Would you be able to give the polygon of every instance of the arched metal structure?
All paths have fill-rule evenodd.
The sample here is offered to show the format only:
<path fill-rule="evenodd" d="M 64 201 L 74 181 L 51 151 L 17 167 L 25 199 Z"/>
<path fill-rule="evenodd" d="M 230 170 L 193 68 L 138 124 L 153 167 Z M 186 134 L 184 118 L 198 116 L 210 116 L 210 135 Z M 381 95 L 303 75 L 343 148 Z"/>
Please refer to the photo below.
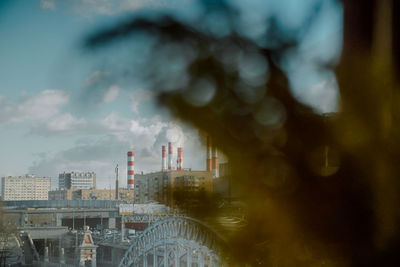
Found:
<path fill-rule="evenodd" d="M 225 245 L 223 241 L 218 235 L 205 225 L 198 221 L 193 219 L 181 217 L 173 217 L 157 222 L 150 226 L 139 236 L 133 240 L 131 245 L 120 262 L 119 267 L 135 267 L 139 266 L 148 267 L 184 267 L 189 266 L 206 267 L 223 266 L 220 256 Z"/>

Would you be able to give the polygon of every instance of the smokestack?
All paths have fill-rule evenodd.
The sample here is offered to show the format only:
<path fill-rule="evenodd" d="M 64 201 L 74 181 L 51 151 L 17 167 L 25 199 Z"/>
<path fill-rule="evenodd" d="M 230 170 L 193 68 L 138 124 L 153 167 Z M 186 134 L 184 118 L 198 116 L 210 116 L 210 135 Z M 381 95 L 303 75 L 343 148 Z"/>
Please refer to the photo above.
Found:
<path fill-rule="evenodd" d="M 128 163 L 127 161 L 128 166 L 127 171 L 127 179 L 128 189 L 133 189 L 134 187 L 134 152 L 131 152 L 131 151 L 127 153 L 128 159 Z"/>
<path fill-rule="evenodd" d="M 219 176 L 219 172 L 218 159 L 217 148 L 214 146 L 212 146 L 212 172 L 213 178 L 218 178 Z"/>
<path fill-rule="evenodd" d="M 211 139 L 208 135 L 207 138 L 207 152 L 206 167 L 206 171 L 210 171 L 211 173 L 212 169 L 212 152 L 211 143 Z"/>
<path fill-rule="evenodd" d="M 115 193 L 115 199 L 118 200 L 119 200 L 119 168 L 118 163 L 115 169 L 116 177 Z"/>
<path fill-rule="evenodd" d="M 166 146 L 162 146 L 162 172 L 164 172 L 167 170 L 167 166 L 166 151 Z"/>
<path fill-rule="evenodd" d="M 173 155 L 172 148 L 172 143 L 170 142 L 168 142 L 168 170 L 172 170 L 173 168 L 173 164 L 172 153 Z"/>
<path fill-rule="evenodd" d="M 177 170 L 182 170 L 183 168 L 183 148 L 181 147 L 180 146 L 177 150 Z"/>

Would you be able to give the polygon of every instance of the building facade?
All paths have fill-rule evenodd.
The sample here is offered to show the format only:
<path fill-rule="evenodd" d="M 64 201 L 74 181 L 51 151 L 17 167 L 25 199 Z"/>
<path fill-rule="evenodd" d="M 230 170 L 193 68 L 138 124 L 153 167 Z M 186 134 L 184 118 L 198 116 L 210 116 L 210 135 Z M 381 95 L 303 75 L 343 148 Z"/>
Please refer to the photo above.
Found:
<path fill-rule="evenodd" d="M 48 193 L 51 187 L 51 178 L 47 177 L 36 177 L 32 175 L 27 175 L 24 177 L 12 177 L 10 176 L 6 177 L 2 177 L 1 194 L 3 200 L 48 200 Z"/>
<path fill-rule="evenodd" d="M 134 199 L 135 204 L 143 204 L 153 202 L 159 202 L 170 206 L 174 206 L 174 194 L 179 191 L 184 191 L 187 193 L 204 191 L 211 193 L 213 189 L 212 184 L 212 173 L 208 171 L 199 171 L 183 170 L 181 171 L 177 171 L 157 172 L 153 173 L 136 175 Z"/>
<path fill-rule="evenodd" d="M 59 175 L 59 189 L 95 189 L 96 187 L 96 174 L 93 172 L 65 172 L 60 174 Z"/>
<path fill-rule="evenodd" d="M 103 189 L 68 189 L 64 190 L 59 190 L 49 191 L 48 196 L 49 200 L 115 200 L 115 190 Z M 134 196 L 134 191 L 129 189 L 119 189 L 119 199 L 133 204 Z"/>

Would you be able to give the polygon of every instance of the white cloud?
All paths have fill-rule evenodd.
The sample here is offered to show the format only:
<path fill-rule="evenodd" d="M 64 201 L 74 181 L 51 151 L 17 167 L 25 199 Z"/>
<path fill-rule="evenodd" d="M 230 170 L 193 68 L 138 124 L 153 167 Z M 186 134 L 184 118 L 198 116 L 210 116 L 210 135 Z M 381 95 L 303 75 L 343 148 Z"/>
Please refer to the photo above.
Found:
<path fill-rule="evenodd" d="M 73 12 L 85 16 L 89 16 L 94 14 L 109 15 L 114 15 L 122 12 L 133 11 L 148 7 L 153 8 L 159 8 L 164 7 L 170 5 L 174 1 L 160 0 L 69 0 L 65 2 L 69 5 L 67 7 Z M 56 0 L 40 0 L 40 6 L 45 9 L 50 9 L 54 10 L 56 7 Z"/>
<path fill-rule="evenodd" d="M 97 70 L 88 75 L 84 81 L 83 86 L 82 97 L 87 100 L 86 104 L 93 104 L 100 105 L 106 103 L 110 103 L 116 100 L 122 90 L 116 82 L 116 80 L 114 76 L 107 72 L 103 72 Z"/>
<path fill-rule="evenodd" d="M 49 128 L 50 129 L 54 131 L 68 131 L 76 128 L 81 125 L 85 124 L 86 121 L 83 119 L 78 119 L 73 116 L 70 113 L 66 113 L 51 119 L 47 124 Z"/>
<path fill-rule="evenodd" d="M 84 83 L 84 87 L 90 87 L 98 85 L 99 83 L 104 81 L 109 75 L 109 73 L 105 72 L 98 71 L 94 71 L 86 78 Z"/>
<path fill-rule="evenodd" d="M 130 127 L 130 123 L 129 119 L 121 117 L 116 113 L 113 112 L 100 121 L 99 124 L 100 124 L 102 129 L 107 131 L 116 132 L 124 132 L 128 131 Z"/>
<path fill-rule="evenodd" d="M 55 0 L 40 0 L 40 7 L 44 9 L 49 9 L 54 10 L 56 9 L 56 5 Z"/>
<path fill-rule="evenodd" d="M 104 103 L 108 103 L 112 102 L 118 97 L 120 89 L 117 85 L 113 85 L 108 88 L 108 89 L 105 93 L 103 97 L 103 101 Z"/>
<path fill-rule="evenodd" d="M 130 95 L 131 105 L 131 111 L 136 114 L 139 114 L 139 107 L 140 103 L 147 102 L 154 100 L 155 96 L 154 92 L 150 90 L 141 89 L 137 89 Z"/>
<path fill-rule="evenodd" d="M 86 120 L 82 118 L 78 119 L 69 113 L 65 113 L 58 116 L 52 118 L 43 122 L 33 124 L 31 127 L 31 132 L 34 133 L 44 135 L 55 134 L 72 134 L 81 131 L 86 128 L 87 124 Z"/>
<path fill-rule="evenodd" d="M 168 140 L 173 142 L 174 150 L 174 154 L 176 157 L 176 147 L 180 146 L 184 146 L 184 167 L 190 167 L 196 169 L 200 169 L 204 168 L 205 156 L 205 150 L 200 142 L 198 134 L 196 130 L 190 129 L 172 122 L 167 123 L 156 118 L 151 120 L 132 120 L 121 117 L 114 113 L 112 113 L 97 123 L 97 130 L 101 129 L 97 135 L 92 135 L 92 137 L 78 140 L 72 148 L 52 153 L 48 152 L 38 158 L 29 169 L 29 172 L 41 175 L 45 175 L 53 177 L 58 177 L 58 173 L 71 170 L 92 171 L 97 173 L 99 187 L 108 186 L 109 180 L 114 178 L 114 169 L 116 164 L 121 165 L 121 173 L 125 173 L 126 163 L 126 152 L 131 150 L 135 151 L 135 167 L 137 172 L 144 171 L 144 172 L 157 171 L 160 169 L 161 156 L 161 145 L 167 145 Z M 121 177 L 122 182 L 122 186 L 126 185 L 125 177 Z M 114 184 L 113 179 L 111 184 Z"/>
<path fill-rule="evenodd" d="M 0 98 L 0 124 L 5 123 L 16 122 L 29 121 L 33 121 L 37 120 L 42 121 L 46 120 L 56 115 L 60 112 L 61 108 L 65 106 L 69 101 L 69 97 L 66 92 L 59 90 L 45 90 L 38 94 L 34 95 L 28 95 L 21 98 L 18 102 L 14 103 L 6 101 L 4 97 Z"/>

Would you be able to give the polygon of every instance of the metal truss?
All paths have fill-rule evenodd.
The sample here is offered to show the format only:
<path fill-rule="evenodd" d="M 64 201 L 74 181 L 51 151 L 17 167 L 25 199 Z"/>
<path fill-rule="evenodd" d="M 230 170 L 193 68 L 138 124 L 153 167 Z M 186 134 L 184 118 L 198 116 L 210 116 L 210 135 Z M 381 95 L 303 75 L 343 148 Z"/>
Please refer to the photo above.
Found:
<path fill-rule="evenodd" d="M 222 266 L 221 253 L 225 246 L 223 241 L 218 235 L 205 225 L 198 221 L 193 219 L 181 217 L 169 218 L 157 222 L 148 227 L 142 234 L 132 241 L 131 245 L 125 254 L 119 265 L 121 267 L 141 266 L 146 267 L 184 267 L 191 266 L 206 267 Z"/>
<path fill-rule="evenodd" d="M 125 216 L 125 222 L 154 222 L 164 220 L 170 216 L 166 214 L 161 215 L 145 214 L 135 214 L 133 215 L 129 215 Z"/>

